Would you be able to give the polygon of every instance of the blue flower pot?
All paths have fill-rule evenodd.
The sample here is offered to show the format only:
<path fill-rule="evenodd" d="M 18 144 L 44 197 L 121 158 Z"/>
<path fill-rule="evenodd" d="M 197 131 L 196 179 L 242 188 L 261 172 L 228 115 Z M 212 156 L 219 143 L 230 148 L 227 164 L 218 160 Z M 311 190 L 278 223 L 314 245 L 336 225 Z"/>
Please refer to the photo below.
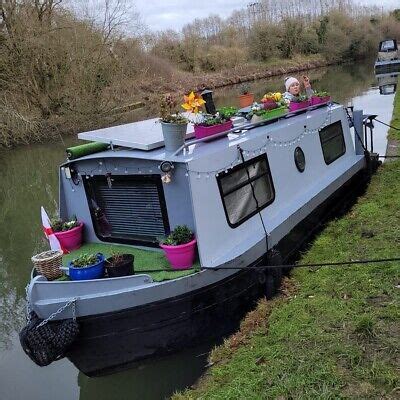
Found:
<path fill-rule="evenodd" d="M 85 280 L 98 279 L 104 277 L 105 263 L 105 258 L 103 254 L 99 253 L 97 255 L 97 263 L 92 265 L 81 268 L 74 267 L 72 261 L 68 262 L 69 272 L 69 276 L 71 280 Z"/>

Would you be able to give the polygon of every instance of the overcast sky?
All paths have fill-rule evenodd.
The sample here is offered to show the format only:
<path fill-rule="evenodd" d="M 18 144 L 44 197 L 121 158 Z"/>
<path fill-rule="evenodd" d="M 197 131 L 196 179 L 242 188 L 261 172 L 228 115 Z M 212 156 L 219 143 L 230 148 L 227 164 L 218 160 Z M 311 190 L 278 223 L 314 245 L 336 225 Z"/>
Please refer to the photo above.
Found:
<path fill-rule="evenodd" d="M 152 30 L 157 30 L 172 29 L 179 30 L 187 23 L 192 21 L 196 18 L 202 18 L 212 14 L 217 14 L 223 18 L 229 16 L 233 10 L 243 8 L 251 1 L 227 0 L 203 0 L 190 2 L 186 0 L 132 0 L 145 25 L 146 25 Z M 400 7 L 400 0 L 358 0 L 358 2 L 368 5 L 374 5 L 387 8 L 393 8 Z"/>

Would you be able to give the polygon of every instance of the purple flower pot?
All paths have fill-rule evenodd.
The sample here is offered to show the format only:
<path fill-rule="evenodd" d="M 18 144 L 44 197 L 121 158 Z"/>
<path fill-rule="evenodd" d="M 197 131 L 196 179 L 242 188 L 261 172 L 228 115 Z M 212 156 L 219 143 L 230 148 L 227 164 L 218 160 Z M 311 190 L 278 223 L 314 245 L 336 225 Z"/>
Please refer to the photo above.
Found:
<path fill-rule="evenodd" d="M 291 101 L 289 105 L 289 110 L 292 112 L 300 110 L 306 108 L 310 106 L 310 102 L 309 100 L 305 100 L 307 101 L 297 102 Z"/>
<path fill-rule="evenodd" d="M 195 256 L 196 243 L 196 239 L 193 239 L 192 241 L 185 244 L 175 246 L 160 244 L 160 246 L 164 251 L 167 258 L 172 268 L 178 270 L 182 270 L 191 268 L 193 264 Z"/>
<path fill-rule="evenodd" d="M 195 125 L 194 128 L 195 138 L 199 139 L 215 135 L 216 134 L 232 129 L 233 125 L 231 120 L 230 122 L 230 120 L 226 122 L 221 124 L 210 126 Z"/>
<path fill-rule="evenodd" d="M 263 106 L 263 108 L 266 110 L 271 110 L 277 108 L 278 106 L 276 102 L 272 100 L 264 100 L 263 102 L 262 100 Z"/>
<path fill-rule="evenodd" d="M 331 98 L 331 96 L 326 96 L 322 97 L 316 96 L 312 96 L 311 99 L 311 106 L 322 104 L 324 104 L 330 102 Z"/>

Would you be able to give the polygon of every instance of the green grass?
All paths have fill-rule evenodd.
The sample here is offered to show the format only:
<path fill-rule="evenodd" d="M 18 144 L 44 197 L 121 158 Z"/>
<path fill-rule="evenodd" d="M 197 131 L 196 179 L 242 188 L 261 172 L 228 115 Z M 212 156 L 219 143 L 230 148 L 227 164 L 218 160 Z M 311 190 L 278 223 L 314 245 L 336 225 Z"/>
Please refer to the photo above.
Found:
<path fill-rule="evenodd" d="M 192 274 L 200 268 L 200 265 L 198 261 L 194 264 L 193 268 L 188 270 L 178 271 L 171 269 L 168 262 L 165 257 L 163 252 L 137 249 L 130 246 L 117 245 L 109 244 L 91 243 L 89 244 L 83 244 L 81 248 L 70 253 L 63 257 L 63 264 L 67 266 L 67 263 L 80 255 L 86 253 L 103 253 L 106 257 L 110 256 L 113 252 L 128 253 L 134 255 L 134 267 L 135 273 L 139 273 L 142 271 L 157 270 L 162 269 L 165 271 L 155 272 L 144 272 L 152 277 L 154 281 L 160 281 L 173 279 Z"/>
<path fill-rule="evenodd" d="M 210 356 L 211 367 L 195 388 L 173 395 L 174 400 L 193 399 L 393 399 L 400 397 L 400 262 L 394 263 L 357 265 L 341 268 L 307 268 L 295 269 L 290 280 L 286 279 L 283 286 L 283 294 L 272 301 L 261 300 L 256 310 L 249 314 L 243 322 L 240 331 L 214 350 Z M 300 263 L 398 257 L 400 253 L 400 160 L 384 164 L 373 178 L 367 192 L 345 217 L 331 222 L 301 258 Z M 399 97 L 398 91 L 394 122 L 400 118 Z"/>
<path fill-rule="evenodd" d="M 394 103 L 394 109 L 393 118 L 391 124 L 392 125 L 398 128 L 400 128 L 400 90 L 397 90 Z M 400 140 L 400 131 L 394 130 L 395 129 L 390 129 L 388 136 L 391 139 Z"/>

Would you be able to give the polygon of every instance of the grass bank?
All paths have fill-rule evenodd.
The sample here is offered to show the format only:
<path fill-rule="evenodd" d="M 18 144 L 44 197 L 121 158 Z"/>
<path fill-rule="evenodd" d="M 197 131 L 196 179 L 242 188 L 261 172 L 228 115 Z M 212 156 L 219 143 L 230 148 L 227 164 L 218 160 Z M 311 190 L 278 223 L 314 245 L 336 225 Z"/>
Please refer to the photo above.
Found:
<path fill-rule="evenodd" d="M 241 330 L 212 352 L 210 359 L 212 366 L 196 387 L 173 396 L 173 400 L 194 399 L 335 399 L 342 398 L 377 399 L 394 399 L 400 397 L 400 287 L 400 263 L 364 265 L 339 268 L 300 269 L 294 271 L 291 278 L 284 282 L 282 294 L 271 302 L 261 300 L 256 310 L 250 313 L 242 323 Z M 400 253 L 400 160 L 384 164 L 374 177 L 366 193 L 345 217 L 331 222 L 302 257 L 300 263 L 357 259 L 396 257 Z M 400 120 L 400 104 L 398 91 L 393 123 Z"/>

